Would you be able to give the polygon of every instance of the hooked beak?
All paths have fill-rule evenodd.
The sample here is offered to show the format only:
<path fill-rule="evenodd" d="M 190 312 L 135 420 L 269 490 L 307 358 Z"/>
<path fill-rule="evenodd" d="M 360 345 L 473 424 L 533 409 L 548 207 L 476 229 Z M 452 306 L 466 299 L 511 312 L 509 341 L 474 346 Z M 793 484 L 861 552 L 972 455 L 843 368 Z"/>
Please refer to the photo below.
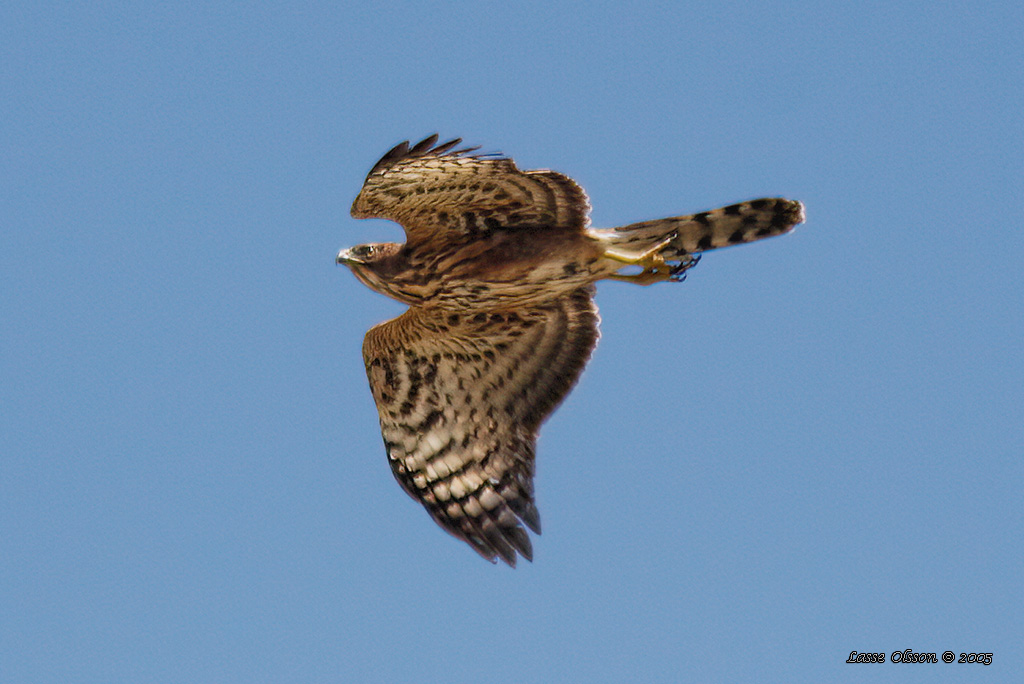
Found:
<path fill-rule="evenodd" d="M 351 255 L 351 249 L 342 249 L 337 255 L 336 260 L 336 264 L 343 264 L 347 266 L 354 264 L 361 264 L 365 262 Z"/>

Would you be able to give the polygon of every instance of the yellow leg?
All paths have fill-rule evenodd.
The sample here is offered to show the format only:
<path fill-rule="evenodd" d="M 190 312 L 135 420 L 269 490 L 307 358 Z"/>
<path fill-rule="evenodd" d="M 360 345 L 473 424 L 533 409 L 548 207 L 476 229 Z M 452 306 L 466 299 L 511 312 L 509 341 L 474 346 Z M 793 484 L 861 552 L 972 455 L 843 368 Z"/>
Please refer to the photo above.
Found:
<path fill-rule="evenodd" d="M 662 256 L 651 251 L 646 252 L 638 257 L 634 257 L 620 253 L 610 254 L 607 250 L 605 255 L 609 258 L 627 265 L 641 266 L 643 270 L 639 273 L 629 274 L 615 273 L 606 277 L 610 279 L 646 286 L 656 283 L 667 281 L 680 282 L 685 280 L 687 271 L 699 262 L 701 254 L 694 255 L 684 254 L 678 261 L 666 262 Z M 659 249 L 665 245 L 661 244 L 655 249 Z"/>
<path fill-rule="evenodd" d="M 647 250 L 639 254 L 620 251 L 610 248 L 605 250 L 604 255 L 612 260 L 620 262 L 626 265 L 637 265 L 646 269 L 663 267 L 666 261 L 660 256 L 659 252 L 665 247 L 672 242 L 675 236 L 671 235 L 659 243 Z"/>
<path fill-rule="evenodd" d="M 646 286 L 672 279 L 673 275 L 667 270 L 647 269 L 639 273 L 633 274 L 612 274 L 606 278 L 624 282 L 628 282 L 642 286 Z"/>
<path fill-rule="evenodd" d="M 613 274 L 608 278 L 645 286 L 671 279 L 673 275 L 673 269 L 659 253 L 665 247 L 676 237 L 672 234 L 659 243 L 639 254 L 620 251 L 613 249 L 606 249 L 604 255 L 608 258 L 626 265 L 638 266 L 643 269 L 640 273 L 632 274 Z"/>

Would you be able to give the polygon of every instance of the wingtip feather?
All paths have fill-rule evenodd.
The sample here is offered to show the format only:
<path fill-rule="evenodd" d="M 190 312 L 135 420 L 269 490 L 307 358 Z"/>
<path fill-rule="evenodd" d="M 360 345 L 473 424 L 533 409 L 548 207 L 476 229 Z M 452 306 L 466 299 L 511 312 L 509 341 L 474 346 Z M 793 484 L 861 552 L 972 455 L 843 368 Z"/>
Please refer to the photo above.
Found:
<path fill-rule="evenodd" d="M 475 158 L 503 158 L 502 153 L 494 153 L 472 154 L 481 148 L 476 146 L 453 149 L 462 142 L 462 138 L 455 138 L 437 145 L 438 134 L 434 133 L 413 145 L 407 140 L 396 145 L 378 160 L 367 175 L 367 179 L 376 174 L 385 172 L 390 167 L 404 160 L 408 159 L 471 156 Z"/>

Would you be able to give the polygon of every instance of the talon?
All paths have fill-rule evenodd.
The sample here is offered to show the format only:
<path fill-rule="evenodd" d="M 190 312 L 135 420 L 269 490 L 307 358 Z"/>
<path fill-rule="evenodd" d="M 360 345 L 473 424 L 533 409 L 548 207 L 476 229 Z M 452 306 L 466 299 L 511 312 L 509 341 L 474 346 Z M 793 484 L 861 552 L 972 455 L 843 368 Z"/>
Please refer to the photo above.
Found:
<path fill-rule="evenodd" d="M 681 282 L 685 280 L 690 269 L 697 265 L 702 255 L 699 253 L 694 255 L 686 255 L 678 264 L 670 265 L 670 270 L 669 279 L 675 282 Z"/>
<path fill-rule="evenodd" d="M 683 259 L 677 263 L 670 263 L 659 253 L 677 237 L 674 232 L 650 248 L 639 254 L 620 251 L 613 249 L 606 249 L 604 255 L 611 260 L 630 266 L 638 266 L 643 270 L 639 273 L 633 274 L 615 274 L 607 277 L 613 279 L 645 286 L 668 280 L 673 281 L 682 281 L 685 277 L 684 272 L 696 263 L 697 259 L 688 255 L 684 255 Z"/>
<path fill-rule="evenodd" d="M 677 263 L 669 263 L 656 254 L 660 264 L 646 266 L 641 272 L 633 274 L 623 274 L 617 273 L 606 277 L 616 280 L 646 286 L 665 281 L 678 282 L 684 281 L 689 270 L 699 262 L 701 254 L 686 255 Z"/>

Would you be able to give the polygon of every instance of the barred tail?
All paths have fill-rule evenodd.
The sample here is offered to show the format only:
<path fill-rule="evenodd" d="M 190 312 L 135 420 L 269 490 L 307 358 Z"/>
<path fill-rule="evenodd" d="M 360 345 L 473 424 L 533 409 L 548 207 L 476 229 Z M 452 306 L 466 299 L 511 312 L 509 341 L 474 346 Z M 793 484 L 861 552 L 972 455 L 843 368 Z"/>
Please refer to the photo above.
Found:
<path fill-rule="evenodd" d="M 714 210 L 686 216 L 672 217 L 630 224 L 612 229 L 595 231 L 615 249 L 627 252 L 642 253 L 654 248 L 660 243 L 668 241 L 657 253 L 667 261 L 682 260 L 689 255 L 717 248 L 749 242 L 790 232 L 794 227 L 805 220 L 804 207 L 800 202 L 779 198 L 765 198 L 738 203 Z"/>

